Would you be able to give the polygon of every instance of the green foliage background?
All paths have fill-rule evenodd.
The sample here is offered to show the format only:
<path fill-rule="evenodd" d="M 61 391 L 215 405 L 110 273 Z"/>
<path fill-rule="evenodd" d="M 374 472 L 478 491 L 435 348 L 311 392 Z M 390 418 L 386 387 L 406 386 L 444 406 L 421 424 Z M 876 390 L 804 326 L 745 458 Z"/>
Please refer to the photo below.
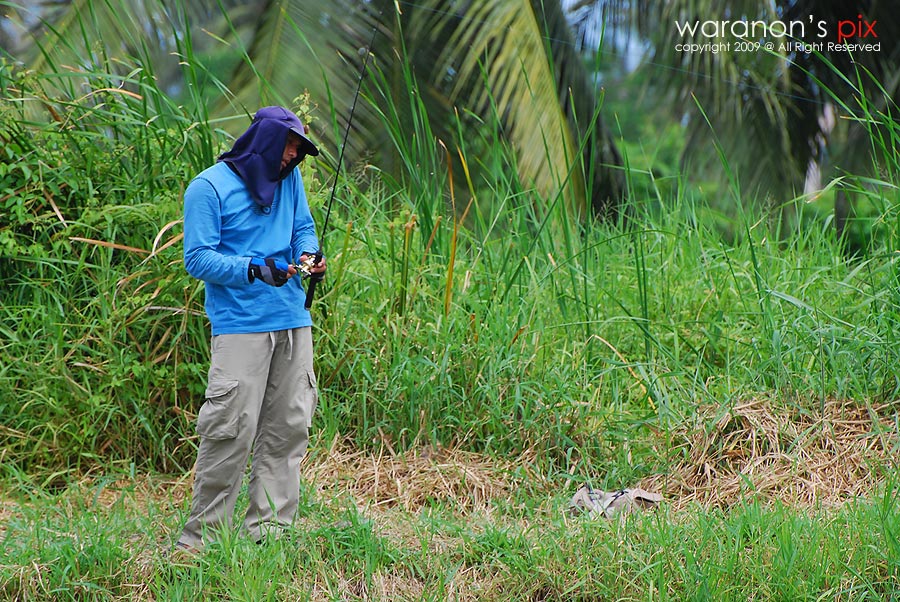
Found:
<path fill-rule="evenodd" d="M 428 497 L 421 507 L 400 508 L 383 499 L 353 500 L 344 474 L 304 480 L 297 524 L 282 540 L 260 545 L 230 533 L 184 563 L 168 553 L 186 508 L 196 415 L 205 388 L 209 330 L 203 310 L 203 288 L 182 266 L 182 192 L 192 176 L 212 163 L 250 117 L 239 109 L 211 112 L 206 99 L 230 93 L 213 74 L 241 60 L 234 46 L 211 44 L 196 52 L 189 35 L 162 35 L 159 49 L 130 36 L 133 11 L 120 11 L 121 23 L 67 21 L 73 36 L 40 56 L 41 70 L 0 60 L 0 483 L 6 484 L 0 527 L 0 595 L 15 599 L 295 599 L 299 597 L 444 599 L 458 594 L 487 599 L 746 599 L 864 599 L 890 598 L 900 582 L 896 461 L 865 467 L 878 490 L 835 507 L 793 508 L 753 491 L 762 476 L 748 474 L 742 499 L 726 508 L 660 509 L 617 521 L 571 518 L 564 510 L 573 481 L 616 490 L 646 475 L 672 475 L 690 453 L 682 440 L 695 424 L 710 446 L 724 446 L 737 411 L 722 430 L 719 418 L 752 399 L 787 417 L 821 417 L 826 448 L 832 408 L 866 407 L 884 453 L 896 451 L 900 374 L 900 128 L 893 96 L 867 70 L 835 72 L 853 93 L 832 95 L 843 116 L 867 136 L 859 170 L 844 170 L 815 197 L 764 197 L 740 175 L 732 142 L 713 118 L 686 128 L 660 109 L 652 71 L 635 71 L 604 95 L 602 110 L 622 157 L 628 202 L 616 221 L 577 220 L 562 193 L 549 197 L 525 179 L 501 116 L 462 110 L 455 118 L 437 117 L 403 47 L 367 74 L 360 105 L 389 149 L 347 164 L 335 180 L 336 149 L 322 137 L 323 156 L 301 166 L 316 221 L 321 227 L 334 180 L 339 183 L 324 246 L 330 269 L 314 303 L 316 362 L 322 401 L 314 421 L 312 463 L 326 462 L 334 450 L 401 463 L 413 456 L 438 465 L 443 446 L 483 461 L 507 488 L 492 496 L 463 465 L 457 495 Z M 340 138 L 346 99 L 340 93 L 323 106 L 304 94 L 290 102 L 301 117 Z M 163 29 L 206 3 L 157 3 L 143 20 Z M 854 195 L 855 221 L 842 239 L 832 231 L 836 190 Z M 798 457 L 807 451 L 791 432 L 765 433 Z M 702 169 L 683 162 L 686 143 L 709 151 Z M 107 8 L 85 17 L 117 16 L 116 3 L 78 2 L 69 7 Z M 114 31 L 124 56 L 111 54 L 94 31 Z M 152 70 L 160 54 L 180 63 L 163 78 Z M 822 450 L 826 464 L 841 463 L 843 449 Z M 230 15 L 255 22 L 252 5 Z M 334 89 L 356 83 L 347 70 Z"/>
<path fill-rule="evenodd" d="M 516 176 L 515 157 L 493 120 L 468 129 L 455 149 L 438 139 L 411 73 L 405 72 L 404 95 L 391 94 L 397 84 L 374 77 L 363 101 L 380 117 L 400 160 L 400 170 L 390 175 L 373 165 L 354 164 L 342 175 L 325 247 L 330 264 L 328 281 L 316 303 L 317 364 L 324 399 L 315 424 L 326 441 L 338 435 L 363 448 L 388 442 L 399 449 L 428 441 L 501 455 L 536 449 L 545 470 L 653 471 L 653 461 L 632 459 L 619 446 L 639 429 L 666 427 L 706 404 L 726 405 L 761 392 L 812 412 L 828 397 L 894 401 L 900 389 L 897 324 L 900 303 L 897 124 L 865 103 L 847 109 L 870 126 L 880 177 L 844 177 L 871 209 L 867 223 L 874 234 L 852 258 L 821 221 L 803 221 L 811 214 L 805 199 L 784 199 L 771 220 L 764 204 L 744 196 L 738 176 L 705 188 L 687 183 L 667 154 L 681 137 L 675 125 L 657 133 L 656 147 L 622 136 L 630 201 L 627 216 L 614 223 L 574 221 L 561 197 L 545 199 Z M 193 457 L 193 421 L 204 387 L 208 341 L 201 284 L 188 277 L 181 266 L 181 194 L 188 181 L 230 144 L 221 126 L 245 123 L 243 114 L 212 122 L 195 90 L 183 104 L 159 89 L 146 64 L 117 61 L 115 71 L 99 65 L 68 80 L 62 68 L 40 75 L 3 62 L 0 72 L 0 204 L 0 302 L 0 443 L 3 471 L 54 475 L 118 462 L 161 471 L 187 470 Z M 333 175 L 328 155 L 302 167 L 319 224 Z M 305 120 L 330 119 L 338 109 L 314 107 L 302 96 L 293 102 Z M 198 83 L 203 61 L 188 56 L 185 81 Z M 729 159 L 719 147 L 720 166 L 731 175 Z M 780 220 L 786 208 L 800 220 Z"/>

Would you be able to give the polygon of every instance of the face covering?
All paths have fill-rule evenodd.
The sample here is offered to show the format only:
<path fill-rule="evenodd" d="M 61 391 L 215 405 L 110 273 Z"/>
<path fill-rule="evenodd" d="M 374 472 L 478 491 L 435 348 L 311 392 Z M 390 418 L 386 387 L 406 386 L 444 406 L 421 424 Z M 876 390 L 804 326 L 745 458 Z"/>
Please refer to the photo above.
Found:
<path fill-rule="evenodd" d="M 307 138 L 303 124 L 293 112 L 281 107 L 273 106 L 259 109 L 249 127 L 236 141 L 231 150 L 221 155 L 218 160 L 227 163 L 243 180 L 255 202 L 261 207 L 267 208 L 271 206 L 278 183 L 292 171 L 307 155 L 317 156 L 320 150 Z M 282 170 L 281 163 L 288 134 L 291 130 L 301 138 L 300 151 L 295 159 Z"/>

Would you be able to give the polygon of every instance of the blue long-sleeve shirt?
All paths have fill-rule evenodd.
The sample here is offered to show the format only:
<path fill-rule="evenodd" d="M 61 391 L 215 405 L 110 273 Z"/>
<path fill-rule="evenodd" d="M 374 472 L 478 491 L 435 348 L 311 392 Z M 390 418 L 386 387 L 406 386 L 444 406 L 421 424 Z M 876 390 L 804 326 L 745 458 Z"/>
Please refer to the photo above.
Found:
<path fill-rule="evenodd" d="M 211 324 L 213 335 L 264 332 L 310 326 L 312 322 L 309 311 L 304 308 L 305 294 L 300 276 L 293 277 L 282 287 L 269 286 L 258 279 L 251 283 L 247 274 L 251 257 L 272 257 L 285 262 L 293 262 L 304 252 L 318 251 L 319 245 L 299 169 L 295 169 L 278 184 L 271 208 L 264 210 L 257 206 L 240 177 L 225 162 L 218 162 L 202 172 L 191 181 L 184 194 L 184 263 L 189 274 L 205 282 L 205 308 Z"/>

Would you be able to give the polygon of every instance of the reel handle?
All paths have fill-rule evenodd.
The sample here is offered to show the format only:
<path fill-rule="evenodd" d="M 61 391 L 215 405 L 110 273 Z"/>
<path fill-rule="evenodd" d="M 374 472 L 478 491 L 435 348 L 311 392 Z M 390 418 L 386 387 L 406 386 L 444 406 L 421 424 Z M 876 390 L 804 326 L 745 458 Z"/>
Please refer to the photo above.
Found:
<path fill-rule="evenodd" d="M 323 279 L 323 274 L 315 274 L 309 273 L 309 283 L 307 287 L 304 307 L 306 310 L 310 310 L 315 294 L 316 284 Z M 309 267 L 318 264 L 321 260 L 321 252 L 317 252 L 314 257 Z"/>

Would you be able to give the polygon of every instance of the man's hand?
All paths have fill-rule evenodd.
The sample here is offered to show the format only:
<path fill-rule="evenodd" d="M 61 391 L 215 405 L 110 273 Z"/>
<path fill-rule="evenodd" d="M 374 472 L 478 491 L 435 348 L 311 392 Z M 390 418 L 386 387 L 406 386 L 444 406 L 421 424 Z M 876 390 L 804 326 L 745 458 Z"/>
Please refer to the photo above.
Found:
<path fill-rule="evenodd" d="M 326 262 L 324 257 L 320 257 L 319 262 L 311 265 L 309 269 L 309 277 L 319 280 L 324 279 L 324 273 L 326 270 Z M 315 254 L 307 253 L 303 253 L 299 259 L 300 264 L 303 264 L 315 258 Z"/>
<path fill-rule="evenodd" d="M 304 304 L 305 309 L 310 310 L 314 296 L 317 283 L 325 278 L 326 264 L 324 257 L 318 254 L 303 252 L 299 260 L 302 265 L 308 266 L 308 271 L 309 281 L 306 292 L 306 298 Z"/>
<path fill-rule="evenodd" d="M 258 278 L 267 284 L 278 287 L 283 286 L 292 276 L 296 275 L 297 271 L 294 267 L 285 262 L 277 260 L 273 258 L 252 258 L 248 270 L 248 276 L 251 283 Z"/>

